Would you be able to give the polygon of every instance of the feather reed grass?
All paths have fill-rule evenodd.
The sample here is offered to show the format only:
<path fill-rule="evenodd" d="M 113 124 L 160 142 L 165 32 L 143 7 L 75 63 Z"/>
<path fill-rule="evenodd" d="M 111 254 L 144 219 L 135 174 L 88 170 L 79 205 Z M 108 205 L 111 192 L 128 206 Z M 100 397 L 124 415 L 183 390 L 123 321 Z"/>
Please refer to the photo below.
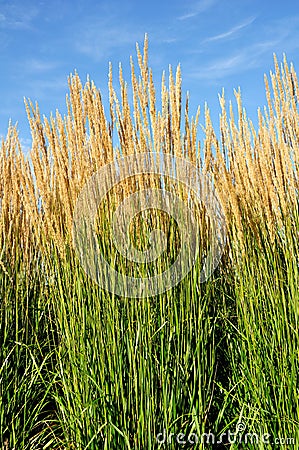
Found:
<path fill-rule="evenodd" d="M 165 430 L 166 435 L 214 432 L 219 436 L 242 422 L 248 432 L 271 435 L 272 443 L 226 443 L 231 448 L 274 448 L 273 439 L 278 436 L 298 440 L 298 224 L 298 184 L 299 144 L 298 81 L 294 67 L 284 59 L 281 65 L 274 58 L 274 70 L 265 81 L 267 106 L 258 112 L 258 127 L 254 126 L 243 107 L 240 90 L 235 92 L 236 114 L 231 103 L 227 106 L 224 93 L 219 96 L 221 111 L 219 133 L 214 129 L 208 107 L 204 111 L 204 142 L 200 144 L 198 134 L 200 108 L 195 118 L 189 117 L 189 96 L 183 101 L 181 68 L 169 69 L 168 86 L 164 72 L 161 83 L 161 107 L 159 111 L 152 70 L 148 67 L 148 41 L 145 37 L 143 53 L 137 45 L 137 67 L 131 58 L 131 97 L 120 65 L 119 72 L 119 91 L 114 87 L 112 66 L 109 70 L 109 116 L 105 111 L 100 92 L 90 79 L 83 85 L 77 73 L 70 76 L 66 116 L 57 112 L 49 118 L 41 117 L 38 105 L 26 100 L 25 104 L 32 136 L 32 148 L 27 158 L 23 155 L 16 127 L 10 125 L 0 151 L 0 428 L 4 443 L 17 449 L 61 448 L 98 449 L 158 449 L 157 435 Z M 72 246 L 72 228 L 75 203 L 86 181 L 96 172 L 119 157 L 144 152 L 168 153 L 186 159 L 211 179 L 225 213 L 228 231 L 227 246 L 220 265 L 206 283 L 199 282 L 201 268 L 198 260 L 184 280 L 171 290 L 152 298 L 139 300 L 124 298 L 103 291 L 87 277 L 75 256 Z M 136 175 L 112 189 L 99 209 L 98 228 L 103 252 L 109 262 L 125 274 L 147 276 L 154 269 L 147 264 L 131 265 L 116 253 L 108 225 L 117 205 L 129 195 L 141 189 L 166 187 L 186 202 L 191 201 L 187 191 L 170 179 L 150 174 L 144 176 Z M 164 213 L 139 214 L 131 225 L 131 238 L 137 248 L 146 249 L 148 228 L 161 228 L 168 237 L 168 258 L 159 260 L 156 270 L 163 271 L 169 261 L 175 259 L 180 246 L 179 229 Z M 202 255 L 210 226 L 204 207 L 191 196 L 192 204 L 201 222 Z M 200 442 L 195 448 L 209 448 Z M 174 440 L 168 448 L 177 448 Z"/>

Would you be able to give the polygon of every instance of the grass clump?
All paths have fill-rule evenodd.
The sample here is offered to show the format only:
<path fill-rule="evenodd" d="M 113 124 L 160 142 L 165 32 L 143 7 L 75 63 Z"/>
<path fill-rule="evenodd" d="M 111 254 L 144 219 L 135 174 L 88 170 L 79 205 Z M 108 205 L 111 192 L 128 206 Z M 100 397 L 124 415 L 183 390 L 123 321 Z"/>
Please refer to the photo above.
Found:
<path fill-rule="evenodd" d="M 168 87 L 163 74 L 161 89 L 161 106 L 158 110 L 152 72 L 148 66 L 147 38 L 142 53 L 137 46 L 138 71 L 131 60 L 131 99 L 120 67 L 120 95 L 113 84 L 112 67 L 109 73 L 110 115 L 106 116 L 99 89 L 89 80 L 83 86 L 77 73 L 69 77 L 68 115 L 41 119 L 38 106 L 27 100 L 26 105 L 32 136 L 32 148 L 28 158 L 22 153 L 16 128 L 11 126 L 0 150 L 0 428 L 4 448 L 27 449 L 100 449 L 213 448 L 217 445 L 228 448 L 271 449 L 284 442 L 289 448 L 297 448 L 298 436 L 298 202 L 298 83 L 295 70 L 285 59 L 281 65 L 274 59 L 275 70 L 265 82 L 268 105 L 259 115 L 257 129 L 247 117 L 239 91 L 235 92 L 237 107 L 236 118 L 231 103 L 227 109 L 224 95 L 219 97 L 221 113 L 219 134 L 214 130 L 208 108 L 204 112 L 204 143 L 198 143 L 199 111 L 195 119 L 189 117 L 188 97 L 183 107 L 180 66 L 175 73 L 170 69 Z M 167 189 L 192 208 L 193 213 L 200 219 L 199 256 L 185 278 L 171 289 L 151 297 L 131 298 L 106 291 L 85 274 L 73 248 L 73 218 L 77 199 L 86 182 L 99 170 L 120 157 L 143 153 L 168 154 L 191 162 L 200 173 L 209 178 L 220 199 L 227 225 L 227 242 L 220 264 L 205 282 L 201 283 L 202 258 L 206 255 L 212 225 L 202 204 L 196 202 L 191 193 L 169 177 L 137 174 L 116 185 L 99 208 L 96 223 L 98 243 L 106 260 L 124 276 L 147 277 L 163 272 L 176 259 L 183 244 L 178 224 L 164 212 L 149 209 L 134 217 L 129 229 L 134 248 L 141 252 L 151 247 L 150 234 L 154 229 L 163 230 L 167 239 L 166 251 L 154 264 L 130 262 L 119 253 L 111 232 L 111 221 L 118 205 L 128 196 L 142 189 Z"/>

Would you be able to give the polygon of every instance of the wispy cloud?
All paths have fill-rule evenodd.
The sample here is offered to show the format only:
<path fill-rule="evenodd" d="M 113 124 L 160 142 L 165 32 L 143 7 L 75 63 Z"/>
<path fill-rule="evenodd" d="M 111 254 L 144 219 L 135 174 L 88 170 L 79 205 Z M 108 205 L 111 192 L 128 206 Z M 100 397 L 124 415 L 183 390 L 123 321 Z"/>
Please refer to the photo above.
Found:
<path fill-rule="evenodd" d="M 90 57 L 96 61 L 109 58 L 113 50 L 117 49 L 118 50 L 127 45 L 131 45 L 135 46 L 136 41 L 142 41 L 144 37 L 144 31 L 130 28 L 129 24 L 121 26 L 114 22 L 106 19 L 105 21 L 98 20 L 87 27 L 84 27 L 79 38 L 75 44 L 76 50 Z"/>
<path fill-rule="evenodd" d="M 239 31 L 247 27 L 255 21 L 256 17 L 251 17 L 246 20 L 238 25 L 235 26 L 225 32 L 208 38 L 203 41 L 204 43 L 222 40 L 232 36 L 236 34 Z"/>
<path fill-rule="evenodd" d="M 193 9 L 189 12 L 178 17 L 177 19 L 182 21 L 183 20 L 191 19 L 204 12 L 211 8 L 216 2 L 216 0 L 201 0 L 195 4 Z"/>
<path fill-rule="evenodd" d="M 178 42 L 178 38 L 172 38 L 168 37 L 170 38 L 162 38 L 161 41 L 162 43 L 171 44 Z"/>
<path fill-rule="evenodd" d="M 0 29 L 30 29 L 33 21 L 39 13 L 38 7 L 30 5 L 30 7 L 20 4 L 17 5 L 13 3 L 7 3 L 3 8 L 0 14 Z"/>
<path fill-rule="evenodd" d="M 224 58 L 219 58 L 210 63 L 198 70 L 189 73 L 192 78 L 201 79 L 208 79 L 213 80 L 217 79 L 222 78 L 240 69 L 241 66 L 244 62 L 244 53 L 235 54 Z"/>
<path fill-rule="evenodd" d="M 26 71 L 36 73 L 47 72 L 57 68 L 57 63 L 53 61 L 47 61 L 39 59 L 33 58 L 32 59 L 26 60 L 26 62 L 25 63 L 21 62 L 22 66 Z"/>
<path fill-rule="evenodd" d="M 61 102 L 64 105 L 65 94 L 68 92 L 68 85 L 67 76 L 63 75 L 59 76 L 54 75 L 50 78 L 41 79 L 34 77 L 23 84 L 21 89 L 20 87 L 18 90 L 20 100 L 22 97 L 29 98 L 33 101 L 43 101 L 50 97 L 59 103 Z"/>
<path fill-rule="evenodd" d="M 28 138 L 26 138 L 20 137 L 20 142 L 22 150 L 25 155 L 28 155 L 30 152 L 32 148 L 32 139 Z"/>
<path fill-rule="evenodd" d="M 193 78 L 212 81 L 227 77 L 240 72 L 261 66 L 263 61 L 263 57 L 271 51 L 280 41 L 278 40 L 269 40 L 250 45 L 225 57 L 217 58 L 197 71 L 190 71 L 189 75 Z"/>
<path fill-rule="evenodd" d="M 271 64 L 273 52 L 280 57 L 283 53 L 294 52 L 294 50 L 299 50 L 299 30 L 298 26 L 299 22 L 299 17 L 294 16 L 277 19 L 257 27 L 254 33 L 248 32 L 237 41 L 233 41 L 228 45 L 223 46 L 218 50 L 213 48 L 213 54 L 209 46 L 201 46 L 201 50 L 192 62 L 187 73 L 190 78 L 196 80 L 202 80 L 209 83 L 216 83 L 220 80 L 225 78 L 234 76 L 250 70 L 264 67 L 265 59 Z M 225 38 L 250 25 L 256 18 L 250 17 L 245 21 L 233 27 L 225 33 L 220 34 L 206 39 L 205 42 L 210 41 L 220 45 Z M 194 60 L 198 60 L 197 69 Z"/>

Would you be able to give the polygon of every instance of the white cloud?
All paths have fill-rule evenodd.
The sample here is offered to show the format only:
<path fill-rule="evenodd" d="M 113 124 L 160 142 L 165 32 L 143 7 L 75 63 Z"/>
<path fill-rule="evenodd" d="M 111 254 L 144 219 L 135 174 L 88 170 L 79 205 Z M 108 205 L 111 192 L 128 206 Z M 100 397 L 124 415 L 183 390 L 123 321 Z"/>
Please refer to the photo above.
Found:
<path fill-rule="evenodd" d="M 235 34 L 239 31 L 245 28 L 251 24 L 253 23 L 256 18 L 257 17 L 250 17 L 245 21 L 233 27 L 226 32 L 208 38 L 203 41 L 204 42 L 210 42 L 222 40 Z"/>
<path fill-rule="evenodd" d="M 27 60 L 26 59 L 25 63 L 22 63 L 23 70 L 25 68 L 26 71 L 37 73 L 38 72 L 47 72 L 56 68 L 57 68 L 57 63 L 50 61 L 45 61 L 40 59 L 36 59 L 35 58 Z"/>
<path fill-rule="evenodd" d="M 20 137 L 20 142 L 22 150 L 25 155 L 28 155 L 30 152 L 32 148 L 32 139 L 28 138 L 24 138 Z"/>
<path fill-rule="evenodd" d="M 178 38 L 162 38 L 161 41 L 162 43 L 171 44 L 177 42 L 178 42 Z"/>
<path fill-rule="evenodd" d="M 219 58 L 215 60 L 211 63 L 203 67 L 199 70 L 190 73 L 192 78 L 201 79 L 208 79 L 212 80 L 222 78 L 236 71 L 238 71 L 244 62 L 244 55 L 241 53 L 233 55 L 224 58 Z"/>
<path fill-rule="evenodd" d="M 286 17 L 271 21 L 266 24 L 262 23 L 252 31 L 251 28 L 245 36 L 238 36 L 238 40 L 231 42 L 229 46 L 222 42 L 227 36 L 231 36 L 239 30 L 240 30 L 251 23 L 256 19 L 252 17 L 230 29 L 225 33 L 220 34 L 201 42 L 200 44 L 209 40 L 218 44 L 219 50 L 215 44 L 212 55 L 209 46 L 199 45 L 199 49 L 193 52 L 194 59 L 185 72 L 188 78 L 207 81 L 213 83 L 225 78 L 238 74 L 242 72 L 265 67 L 265 61 L 268 60 L 267 65 L 271 64 L 274 52 L 280 60 L 282 55 L 299 50 L 299 16 Z"/>
<path fill-rule="evenodd" d="M 36 18 L 39 13 L 37 6 L 27 5 L 20 3 L 17 4 L 13 2 L 9 3 L 7 2 L 4 6 L 2 11 L 0 14 L 0 28 L 5 29 L 30 29 L 32 26 L 32 21 Z"/>
<path fill-rule="evenodd" d="M 193 10 L 192 10 L 188 13 L 182 15 L 178 17 L 178 20 L 185 20 L 190 19 L 206 11 L 212 7 L 215 4 L 216 0 L 201 0 L 195 4 Z"/>
<path fill-rule="evenodd" d="M 263 62 L 263 58 L 267 55 L 271 54 L 276 45 L 280 44 L 280 39 L 275 40 L 268 40 L 252 44 L 244 47 L 240 50 L 225 57 L 216 58 L 208 64 L 202 66 L 200 70 L 189 72 L 190 77 L 198 79 L 216 80 L 247 70 L 261 66 Z"/>
<path fill-rule="evenodd" d="M 67 92 L 68 86 L 67 75 L 62 75 L 60 76 L 56 75 L 56 76 L 49 78 L 41 80 L 32 79 L 31 81 L 27 83 L 28 90 L 38 98 L 44 98 L 48 96 L 50 91 L 52 95 L 54 92 L 59 93 L 63 91 Z"/>
<path fill-rule="evenodd" d="M 134 48 L 136 43 L 144 40 L 144 32 L 133 29 L 125 25 L 119 26 L 112 21 L 106 20 L 104 21 L 98 21 L 83 28 L 80 34 L 80 38 L 75 43 L 75 47 L 79 52 L 89 56 L 96 61 L 109 58 L 111 52 L 116 49 L 120 49 L 129 44 Z"/>

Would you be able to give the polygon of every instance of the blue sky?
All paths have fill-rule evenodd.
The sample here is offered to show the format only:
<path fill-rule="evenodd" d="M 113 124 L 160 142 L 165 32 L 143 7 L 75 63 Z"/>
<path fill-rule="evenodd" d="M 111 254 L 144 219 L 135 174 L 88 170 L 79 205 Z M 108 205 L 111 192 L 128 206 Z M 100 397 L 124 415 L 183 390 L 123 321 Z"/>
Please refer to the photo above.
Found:
<path fill-rule="evenodd" d="M 135 57 L 135 45 L 137 41 L 142 46 L 145 32 L 149 38 L 149 63 L 153 69 L 155 81 L 159 84 L 163 70 L 168 70 L 168 65 L 181 64 L 183 80 L 183 92 L 190 91 L 191 113 L 195 114 L 198 104 L 203 108 L 206 100 L 211 109 L 213 118 L 217 119 L 219 113 L 218 94 L 224 87 L 227 99 L 233 99 L 233 89 L 240 86 L 243 96 L 243 102 L 251 118 L 255 121 L 257 108 L 265 104 L 263 75 L 273 68 L 273 51 L 281 61 L 284 52 L 299 71 L 299 5 L 297 1 L 217 0 L 199 0 L 175 1 L 153 0 L 149 2 L 112 0 L 60 1 L 56 0 L 40 1 L 19 0 L 5 1 L 0 1 L 0 135 L 5 135 L 9 119 L 14 123 L 18 121 L 21 140 L 25 150 L 30 144 L 30 134 L 23 101 L 24 96 L 39 102 L 41 113 L 48 116 L 57 109 L 65 113 L 65 96 L 67 92 L 67 76 L 77 70 L 84 83 L 87 73 L 101 91 L 104 101 L 107 101 L 108 63 L 112 62 L 117 83 L 118 62 L 122 62 L 125 78 L 129 81 L 129 56 Z"/>

